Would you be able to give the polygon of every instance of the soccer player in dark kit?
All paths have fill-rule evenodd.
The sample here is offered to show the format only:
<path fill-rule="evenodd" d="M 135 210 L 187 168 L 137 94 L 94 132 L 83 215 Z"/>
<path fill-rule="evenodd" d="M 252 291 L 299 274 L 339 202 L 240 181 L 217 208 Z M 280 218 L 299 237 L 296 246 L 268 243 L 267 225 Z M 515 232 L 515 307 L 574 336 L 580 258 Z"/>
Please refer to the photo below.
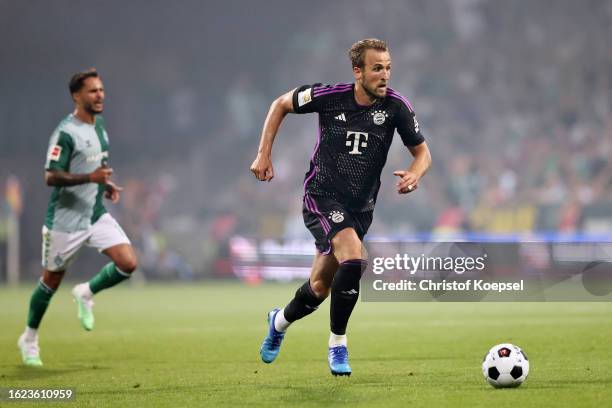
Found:
<path fill-rule="evenodd" d="M 274 309 L 268 313 L 268 332 L 259 351 L 264 362 L 271 363 L 277 356 L 286 331 L 292 323 L 312 313 L 331 293 L 330 320 L 331 331 L 328 346 L 328 361 L 332 375 L 350 375 L 346 333 L 348 321 L 359 295 L 359 282 L 367 264 L 362 247 L 362 241 L 371 224 L 382 172 L 395 129 L 414 158 L 408 169 L 393 171 L 398 178 L 396 187 L 399 194 L 409 193 L 417 189 L 420 180 L 431 165 L 431 155 L 419 128 L 414 111 L 408 100 L 388 86 L 391 72 L 391 60 L 387 43 L 376 39 L 365 39 L 354 44 L 349 51 L 355 82 L 330 85 L 317 84 L 302 86 L 280 96 L 272 104 L 264 124 L 257 156 L 250 169 L 258 180 L 271 181 L 274 176 L 271 154 L 273 142 L 286 113 L 319 113 L 318 138 L 304 182 L 303 215 L 305 224 L 314 237 L 317 250 L 313 263 L 310 278 L 297 291 L 293 299 L 282 309 Z"/>

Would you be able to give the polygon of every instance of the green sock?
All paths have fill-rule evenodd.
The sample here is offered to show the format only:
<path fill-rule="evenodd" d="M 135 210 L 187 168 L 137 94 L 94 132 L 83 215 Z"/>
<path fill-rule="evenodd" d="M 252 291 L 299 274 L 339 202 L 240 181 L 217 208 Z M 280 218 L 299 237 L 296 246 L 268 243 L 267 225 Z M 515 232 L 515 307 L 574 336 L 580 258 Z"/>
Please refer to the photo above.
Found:
<path fill-rule="evenodd" d="M 98 274 L 92 278 L 89 282 L 90 289 L 93 294 L 95 294 L 104 289 L 109 288 L 129 278 L 130 274 L 118 270 L 113 262 L 110 262 L 102 268 Z"/>
<path fill-rule="evenodd" d="M 30 301 L 27 326 L 33 329 L 38 329 L 43 316 L 45 313 L 52 297 L 56 290 L 51 289 L 40 280 L 37 286 L 33 292 Z"/>

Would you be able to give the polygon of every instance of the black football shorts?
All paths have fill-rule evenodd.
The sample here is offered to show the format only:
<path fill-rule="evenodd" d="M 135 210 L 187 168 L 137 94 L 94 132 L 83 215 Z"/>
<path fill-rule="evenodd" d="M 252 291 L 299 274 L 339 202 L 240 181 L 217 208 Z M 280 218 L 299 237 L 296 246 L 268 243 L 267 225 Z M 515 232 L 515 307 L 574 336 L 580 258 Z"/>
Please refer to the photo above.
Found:
<path fill-rule="evenodd" d="M 304 197 L 303 208 L 303 213 L 304 223 L 314 237 L 317 250 L 321 253 L 326 255 L 331 252 L 331 241 L 338 232 L 346 228 L 353 228 L 361 241 L 367 232 L 373 220 L 373 211 L 359 212 L 352 212 L 346 209 L 339 203 L 334 200 L 328 198 L 313 196 L 307 193 Z"/>

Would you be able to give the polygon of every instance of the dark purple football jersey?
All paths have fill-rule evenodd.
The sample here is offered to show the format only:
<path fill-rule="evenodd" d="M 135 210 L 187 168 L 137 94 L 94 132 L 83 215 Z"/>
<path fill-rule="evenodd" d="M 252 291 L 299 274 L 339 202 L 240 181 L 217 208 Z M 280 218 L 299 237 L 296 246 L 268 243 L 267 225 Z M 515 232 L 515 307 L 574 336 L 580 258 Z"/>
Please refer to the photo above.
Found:
<path fill-rule="evenodd" d="M 305 192 L 310 195 L 329 198 L 338 202 L 350 210 L 358 212 L 369 211 L 374 208 L 380 185 L 380 176 L 387 159 L 388 153 L 396 128 L 405 146 L 417 146 L 425 140 L 421 133 L 413 110 L 407 99 L 389 87 L 385 98 L 378 99 L 373 105 L 363 106 L 356 103 L 354 92 L 354 84 L 340 83 L 335 85 L 318 84 L 301 86 L 293 93 L 293 109 L 298 114 L 317 112 L 319 116 L 318 136 L 317 143 L 310 161 L 310 168 L 305 177 L 304 184 Z"/>

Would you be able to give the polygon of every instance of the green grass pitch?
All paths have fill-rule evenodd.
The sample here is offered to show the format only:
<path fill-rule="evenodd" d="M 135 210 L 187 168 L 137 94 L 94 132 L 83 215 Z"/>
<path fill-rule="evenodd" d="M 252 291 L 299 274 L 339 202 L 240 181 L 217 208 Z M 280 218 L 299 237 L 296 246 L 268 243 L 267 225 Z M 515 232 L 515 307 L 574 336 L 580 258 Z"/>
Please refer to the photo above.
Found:
<path fill-rule="evenodd" d="M 99 294 L 96 299 L 96 326 L 93 332 L 84 332 L 79 326 L 67 283 L 55 296 L 42 325 L 40 343 L 44 368 L 22 367 L 15 341 L 24 327 L 31 284 L 17 289 L 0 288 L 0 387 L 76 388 L 76 403 L 51 404 L 84 407 L 274 406 L 453 407 L 609 407 L 612 400 L 612 303 L 358 303 L 348 329 L 352 377 L 331 377 L 326 363 L 329 300 L 316 313 L 294 325 L 287 334 L 279 359 L 269 365 L 260 362 L 258 350 L 266 330 L 265 313 L 274 306 L 284 306 L 300 283 L 247 286 L 237 283 L 199 283 L 191 285 L 157 284 L 136 288 L 125 285 Z M 517 389 L 495 390 L 484 381 L 480 366 L 484 354 L 494 343 L 511 342 L 521 346 L 530 358 L 531 372 L 525 384 Z M 20 403 L 15 406 L 41 405 Z M 14 406 L 4 401 L 1 406 Z"/>

